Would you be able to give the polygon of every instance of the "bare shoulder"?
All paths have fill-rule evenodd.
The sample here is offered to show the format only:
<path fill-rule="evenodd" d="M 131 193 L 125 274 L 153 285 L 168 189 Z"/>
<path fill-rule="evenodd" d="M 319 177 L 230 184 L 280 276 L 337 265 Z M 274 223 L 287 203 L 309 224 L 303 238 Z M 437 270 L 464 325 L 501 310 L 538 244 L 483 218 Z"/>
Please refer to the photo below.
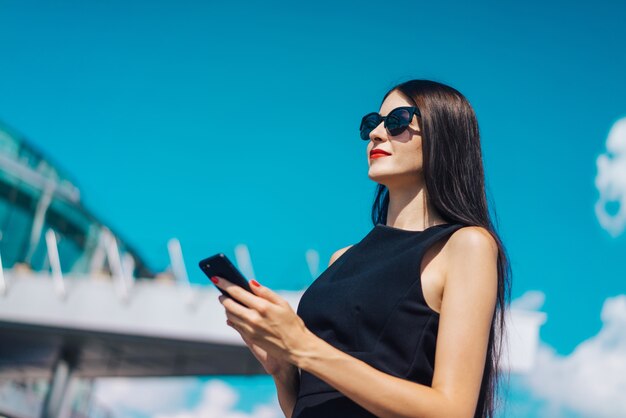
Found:
<path fill-rule="evenodd" d="M 351 245 L 344 247 L 336 251 L 332 254 L 329 262 L 329 266 L 333 264 L 337 259 L 351 247 L 353 246 Z"/>
<path fill-rule="evenodd" d="M 468 252 L 481 252 L 486 254 L 497 255 L 498 250 L 498 246 L 495 239 L 492 235 L 486 228 L 478 226 L 466 226 L 452 233 L 447 242 L 448 252 L 455 256 L 462 256 Z"/>
<path fill-rule="evenodd" d="M 453 232 L 446 243 L 446 264 L 449 271 L 453 270 L 464 269 L 471 265 L 496 265 L 499 249 L 495 238 L 486 228 L 478 226 L 467 226 Z"/>

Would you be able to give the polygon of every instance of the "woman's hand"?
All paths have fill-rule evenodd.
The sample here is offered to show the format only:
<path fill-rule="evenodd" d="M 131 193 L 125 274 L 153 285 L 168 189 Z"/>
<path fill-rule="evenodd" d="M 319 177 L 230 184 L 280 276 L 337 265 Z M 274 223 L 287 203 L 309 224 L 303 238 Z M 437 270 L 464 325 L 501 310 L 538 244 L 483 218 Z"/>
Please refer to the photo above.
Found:
<path fill-rule="evenodd" d="M 241 336 L 243 340 L 253 354 L 262 365 L 267 374 L 274 376 L 277 376 L 284 372 L 289 366 L 293 366 L 289 362 L 281 361 L 275 357 L 269 354 L 263 349 L 249 340 L 249 338 L 237 328 L 233 324 L 230 320 L 227 319 L 227 324 L 235 329 Z M 222 294 L 219 298 L 221 303 L 227 297 Z"/>
<path fill-rule="evenodd" d="M 237 330 L 244 341 L 269 374 L 276 375 L 297 364 L 297 360 L 307 349 L 307 342 L 312 335 L 302 320 L 293 310 L 287 301 L 268 288 L 253 280 L 249 281 L 253 294 L 239 286 L 233 284 L 221 276 L 212 276 L 212 280 L 220 288 L 228 292 L 230 296 L 220 295 L 219 300 L 226 309 L 227 324 Z"/>

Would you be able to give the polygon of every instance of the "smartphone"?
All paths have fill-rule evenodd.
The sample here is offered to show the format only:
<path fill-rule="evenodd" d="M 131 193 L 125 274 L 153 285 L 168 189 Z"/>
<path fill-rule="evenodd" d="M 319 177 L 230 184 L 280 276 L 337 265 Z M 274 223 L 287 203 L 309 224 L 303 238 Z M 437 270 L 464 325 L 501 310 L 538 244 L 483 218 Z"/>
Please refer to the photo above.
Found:
<path fill-rule="evenodd" d="M 228 258 L 224 253 L 219 253 L 204 259 L 199 262 L 199 267 L 209 278 L 212 276 L 219 276 L 224 278 L 234 284 L 242 287 L 248 291 L 253 293 L 248 283 L 248 281 L 243 275 Z M 223 295 L 231 297 L 228 293 L 214 284 Z"/>

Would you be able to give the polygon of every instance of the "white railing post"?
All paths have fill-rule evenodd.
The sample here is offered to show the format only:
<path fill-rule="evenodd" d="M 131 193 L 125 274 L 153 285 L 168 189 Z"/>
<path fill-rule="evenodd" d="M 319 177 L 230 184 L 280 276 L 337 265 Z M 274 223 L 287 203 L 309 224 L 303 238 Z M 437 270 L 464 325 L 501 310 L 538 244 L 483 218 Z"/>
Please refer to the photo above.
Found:
<path fill-rule="evenodd" d="M 57 244 L 56 234 L 52 229 L 48 229 L 45 234 L 48 257 L 50 264 L 52 275 L 56 291 L 62 299 L 66 296 L 66 289 L 61 269 L 60 261 Z"/>
<path fill-rule="evenodd" d="M 241 271 L 244 276 L 248 280 L 256 279 L 255 278 L 250 255 L 248 248 L 246 244 L 239 244 L 235 246 L 235 255 L 237 266 Z"/>
<path fill-rule="evenodd" d="M 305 252 L 305 258 L 311 275 L 314 280 L 319 274 L 319 252 L 313 249 L 310 249 Z"/>
<path fill-rule="evenodd" d="M 100 230 L 98 234 L 98 242 L 94 251 L 91 258 L 89 269 L 89 274 L 100 274 L 103 269 L 106 260 L 107 242 L 107 233 L 105 227 L 100 227 Z"/>
<path fill-rule="evenodd" d="M 129 283 L 124 273 L 117 243 L 115 236 L 107 229 L 105 229 L 106 249 L 107 258 L 113 276 L 118 285 L 123 301 L 128 301 L 130 294 L 130 286 L 133 283 Z"/>
<path fill-rule="evenodd" d="M 183 257 L 182 250 L 179 240 L 175 238 L 173 238 L 168 241 L 168 251 L 173 274 L 177 282 L 184 283 L 182 284 L 188 285 L 190 284 Z"/>
<path fill-rule="evenodd" d="M 172 272 L 177 283 L 182 283 L 187 289 L 186 302 L 188 306 L 192 306 L 194 302 L 195 296 L 194 292 L 188 277 L 180 242 L 177 238 L 173 238 L 168 241 L 168 252 L 170 259 L 170 263 L 172 268 Z"/>
<path fill-rule="evenodd" d="M 123 273 L 128 285 L 129 289 L 133 289 L 135 281 L 134 273 L 135 265 L 135 261 L 131 254 L 127 253 L 124 253 L 122 260 Z"/>
<path fill-rule="evenodd" d="M 39 200 L 36 208 L 31 229 L 28 252 L 25 260 L 30 266 L 32 257 L 40 241 L 42 231 L 44 226 L 46 213 L 52 201 L 53 195 L 56 187 L 56 183 L 50 179 L 45 186 L 42 195 Z"/>
<path fill-rule="evenodd" d="M 8 287 L 7 286 L 3 271 L 2 261 L 1 254 L 0 257 L 0 296 L 4 296 L 7 292 Z"/>

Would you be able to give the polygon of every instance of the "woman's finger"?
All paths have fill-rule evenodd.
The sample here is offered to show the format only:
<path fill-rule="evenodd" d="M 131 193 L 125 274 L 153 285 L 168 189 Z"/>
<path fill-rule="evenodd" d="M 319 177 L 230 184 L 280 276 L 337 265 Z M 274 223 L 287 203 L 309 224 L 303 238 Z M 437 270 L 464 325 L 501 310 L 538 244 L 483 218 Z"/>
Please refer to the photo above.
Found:
<path fill-rule="evenodd" d="M 286 300 L 266 286 L 261 285 L 258 281 L 253 279 L 249 281 L 251 288 L 255 294 L 271 302 L 279 305 L 284 306 L 288 304 Z"/>
<path fill-rule="evenodd" d="M 269 301 L 252 293 L 241 287 L 232 283 L 226 279 L 220 276 L 213 276 L 211 279 L 218 287 L 226 291 L 230 296 L 232 298 L 248 307 L 256 310 L 262 313 L 271 304 Z"/>
<path fill-rule="evenodd" d="M 221 304 L 225 307 L 226 313 L 236 317 L 242 322 L 246 322 L 251 323 L 259 317 L 259 313 L 252 309 L 247 308 L 234 300 L 233 298 L 220 295 L 219 299 Z"/>
<path fill-rule="evenodd" d="M 245 320 L 230 312 L 227 312 L 226 315 L 228 320 L 233 324 L 232 326 L 237 328 L 238 330 L 239 331 L 250 334 L 254 332 L 254 330 Z"/>

